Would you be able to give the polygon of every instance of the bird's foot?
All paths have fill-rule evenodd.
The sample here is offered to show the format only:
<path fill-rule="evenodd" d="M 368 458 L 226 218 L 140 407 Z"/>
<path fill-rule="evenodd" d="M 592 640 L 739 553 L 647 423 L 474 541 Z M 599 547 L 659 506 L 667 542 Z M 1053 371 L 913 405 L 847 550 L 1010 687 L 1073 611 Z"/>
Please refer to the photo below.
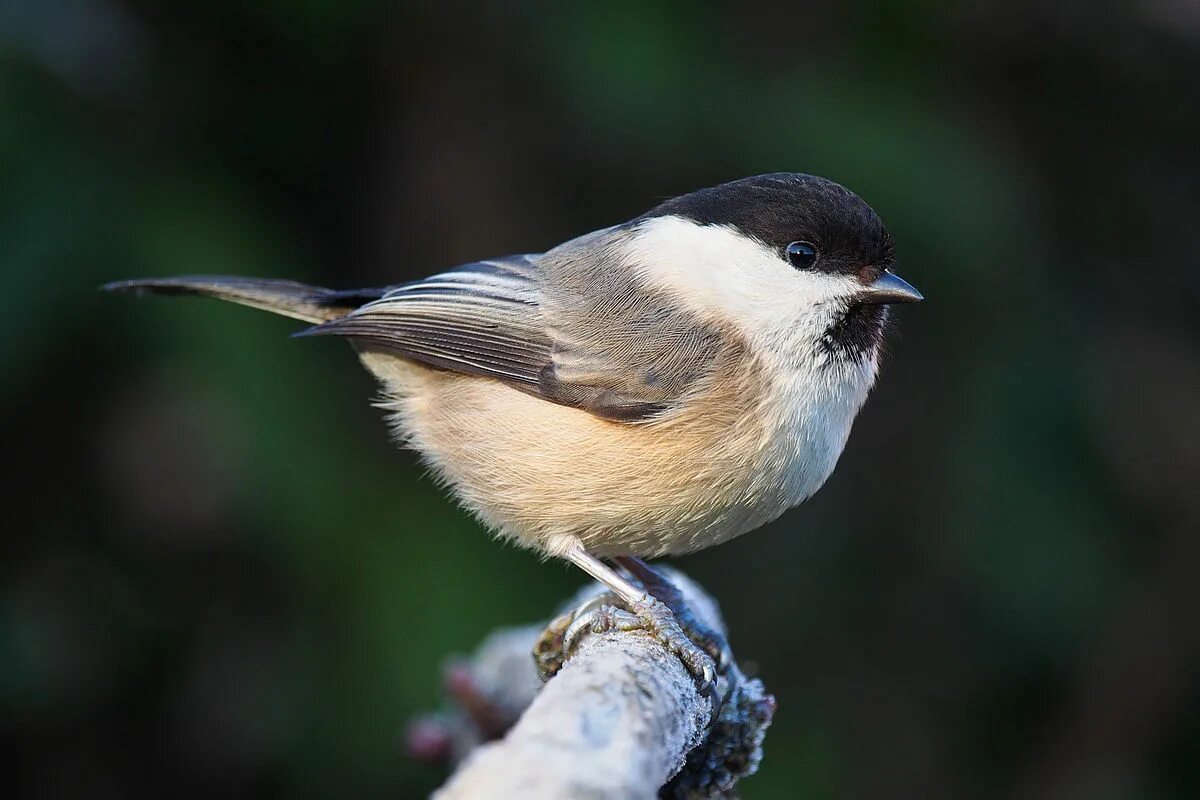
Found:
<path fill-rule="evenodd" d="M 712 717 L 714 720 L 719 712 L 722 699 L 717 690 L 718 661 L 709 654 L 704 647 L 690 636 L 691 631 L 684 628 L 673 609 L 660 599 L 647 593 L 643 601 L 626 604 L 639 623 L 638 627 L 647 631 L 670 652 L 678 657 L 696 682 L 698 691 L 712 702 Z"/>
<path fill-rule="evenodd" d="M 689 639 L 706 652 L 713 661 L 718 675 L 725 675 L 733 663 L 733 652 L 725 636 L 704 621 L 685 600 L 681 591 L 668 577 L 639 558 L 633 557 L 620 557 L 615 560 L 638 581 L 649 595 L 661 601 L 673 612 L 676 622 Z"/>
<path fill-rule="evenodd" d="M 589 599 L 551 624 L 536 647 L 534 653 L 543 679 L 552 676 L 570 656 L 585 634 L 637 630 L 645 630 L 681 661 L 695 681 L 699 692 L 710 699 L 713 709 L 712 718 L 716 719 L 722 701 L 717 689 L 717 661 L 685 632 L 672 609 L 664 602 L 648 594 L 634 601 L 621 600 L 615 594 L 607 592 Z"/>

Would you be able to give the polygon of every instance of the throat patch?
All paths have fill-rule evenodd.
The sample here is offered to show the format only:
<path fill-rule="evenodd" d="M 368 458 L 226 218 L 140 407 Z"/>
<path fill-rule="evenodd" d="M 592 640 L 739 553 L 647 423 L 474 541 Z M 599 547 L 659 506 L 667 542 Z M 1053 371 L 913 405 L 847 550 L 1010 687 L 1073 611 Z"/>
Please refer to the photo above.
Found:
<path fill-rule="evenodd" d="M 826 330 L 820 341 L 819 347 L 822 351 L 835 358 L 852 360 L 861 360 L 874 351 L 882 341 L 888 317 L 886 304 L 857 304 L 849 307 L 845 313 Z"/>

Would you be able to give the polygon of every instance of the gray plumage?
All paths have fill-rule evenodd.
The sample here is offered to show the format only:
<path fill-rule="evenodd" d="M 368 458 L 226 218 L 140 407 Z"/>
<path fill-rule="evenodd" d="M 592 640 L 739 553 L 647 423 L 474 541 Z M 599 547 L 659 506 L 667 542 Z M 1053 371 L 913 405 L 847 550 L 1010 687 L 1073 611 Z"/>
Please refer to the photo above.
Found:
<path fill-rule="evenodd" d="M 541 255 L 521 255 L 470 264 L 389 290 L 383 297 L 348 314 L 305 331 L 302 335 L 345 335 L 431 366 L 494 378 L 555 403 L 580 408 L 605 419 L 631 421 L 652 419 L 663 414 L 717 364 L 718 352 L 734 343 L 660 292 L 641 285 L 623 253 L 628 231 L 615 227 L 574 240 Z"/>
<path fill-rule="evenodd" d="M 471 263 L 424 279 L 384 289 L 337 291 L 286 281 L 217 276 L 198 276 L 118 282 L 103 287 L 108 290 L 210 296 L 319 324 L 297 336 L 342 336 L 433 367 L 495 379 L 555 403 L 579 408 L 606 419 L 629 422 L 660 417 L 717 363 L 718 352 L 733 343 L 660 292 L 641 286 L 621 248 L 629 236 L 625 228 L 611 228 L 579 238 L 543 254 L 524 254 Z"/>

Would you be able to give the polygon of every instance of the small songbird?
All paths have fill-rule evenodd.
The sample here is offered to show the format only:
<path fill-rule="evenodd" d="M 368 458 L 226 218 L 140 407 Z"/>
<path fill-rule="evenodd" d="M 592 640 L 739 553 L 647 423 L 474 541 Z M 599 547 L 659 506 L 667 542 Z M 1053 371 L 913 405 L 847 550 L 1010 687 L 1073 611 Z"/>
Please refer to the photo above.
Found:
<path fill-rule="evenodd" d="M 678 654 L 702 682 L 712 680 L 713 663 L 676 625 L 669 609 L 647 591 L 649 570 L 640 558 L 688 553 L 721 543 L 773 520 L 817 491 L 831 474 L 875 378 L 890 303 L 921 301 L 922 295 L 893 272 L 893 242 L 876 213 L 858 196 L 832 181 L 804 174 L 776 173 L 738 180 L 671 199 L 630 221 L 581 236 L 540 254 L 510 256 L 467 264 L 422 280 L 380 289 L 335 291 L 287 281 L 201 276 L 110 283 L 109 289 L 210 296 L 315 323 L 298 336 L 347 336 L 380 382 L 397 441 L 416 450 L 461 503 L 498 535 L 548 555 L 566 558 L 609 587 L 640 622 Z M 600 558 L 614 559 L 641 585 L 616 571 Z"/>

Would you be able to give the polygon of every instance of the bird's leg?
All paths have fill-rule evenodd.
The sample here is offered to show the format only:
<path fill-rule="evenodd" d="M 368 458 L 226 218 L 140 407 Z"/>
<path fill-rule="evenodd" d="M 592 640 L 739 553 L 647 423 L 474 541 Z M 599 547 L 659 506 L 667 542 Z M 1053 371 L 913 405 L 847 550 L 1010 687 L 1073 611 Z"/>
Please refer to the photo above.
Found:
<path fill-rule="evenodd" d="M 732 650 L 725 636 L 705 623 L 684 600 L 681 592 L 663 573 L 655 569 L 642 559 L 634 556 L 621 556 L 613 559 L 642 585 L 645 591 L 665 604 L 673 611 L 679 625 L 692 641 L 704 649 L 713 660 L 718 674 L 725 675 L 733 659 Z"/>
<path fill-rule="evenodd" d="M 564 554 L 573 563 L 612 591 L 630 613 L 625 614 L 608 606 L 577 610 L 574 620 L 564 636 L 564 649 L 569 650 L 574 638 L 586 627 L 594 631 L 640 629 L 646 630 L 681 660 L 697 682 L 699 690 L 718 705 L 715 688 L 716 673 L 714 660 L 684 633 L 670 607 L 644 589 L 635 585 L 585 550 L 581 544 L 575 544 Z"/>

